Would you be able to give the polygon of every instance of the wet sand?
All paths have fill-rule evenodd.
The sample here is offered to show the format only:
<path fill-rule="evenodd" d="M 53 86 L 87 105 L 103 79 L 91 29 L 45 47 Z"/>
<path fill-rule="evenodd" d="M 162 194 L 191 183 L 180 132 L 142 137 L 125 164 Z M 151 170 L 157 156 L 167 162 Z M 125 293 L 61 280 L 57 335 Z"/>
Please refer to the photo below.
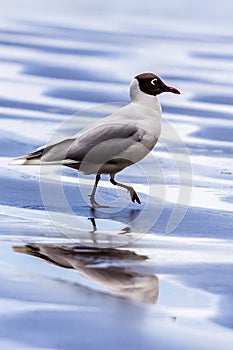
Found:
<path fill-rule="evenodd" d="M 233 340 L 232 266 L 233 262 L 232 230 L 233 226 L 232 205 L 232 96 L 232 39 L 231 20 L 232 5 L 225 0 L 221 5 L 214 1 L 206 17 L 206 9 L 201 1 L 188 5 L 182 0 L 175 4 L 168 0 L 160 4 L 150 1 L 148 7 L 126 0 L 124 10 L 115 3 L 103 2 L 97 5 L 94 1 L 42 1 L 38 4 L 24 0 L 25 7 L 12 0 L 8 5 L 3 5 L 1 13 L 0 45 L 1 49 L 0 68 L 1 89 L 0 96 L 0 158 L 0 345 L 4 349 L 87 349 L 108 347 L 112 349 L 231 349 Z M 131 78 L 142 71 L 155 71 L 167 82 L 182 90 L 180 98 L 166 95 L 161 96 L 164 120 L 161 140 L 148 159 L 118 175 L 122 182 L 132 183 L 141 198 L 141 206 L 129 202 L 128 194 L 123 191 L 116 192 L 105 177 L 100 183 L 99 200 L 111 205 L 109 209 L 92 211 L 87 203 L 94 177 L 78 175 L 73 170 L 63 170 L 61 178 L 51 173 L 41 192 L 38 167 L 13 167 L 9 165 L 11 159 L 34 150 L 48 141 L 61 124 L 60 131 L 68 134 L 76 132 L 116 107 L 128 101 L 128 84 Z M 72 220 L 58 196 L 62 188 L 72 211 Z M 51 201 L 45 196 L 48 188 L 54 196 Z M 180 188 L 183 196 L 176 205 Z M 70 117 L 76 113 L 75 124 Z"/>

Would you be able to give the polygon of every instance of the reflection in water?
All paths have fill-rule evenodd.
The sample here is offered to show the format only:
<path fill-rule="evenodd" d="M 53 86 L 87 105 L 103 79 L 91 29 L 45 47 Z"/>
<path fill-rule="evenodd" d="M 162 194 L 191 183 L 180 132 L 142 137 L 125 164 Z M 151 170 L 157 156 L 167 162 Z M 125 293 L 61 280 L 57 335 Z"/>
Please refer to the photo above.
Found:
<path fill-rule="evenodd" d="M 106 245 L 111 249 L 115 244 L 120 245 L 125 244 L 127 244 L 131 239 L 130 237 L 126 238 L 125 242 L 120 240 L 120 244 L 115 239 L 115 243 L 112 238 L 115 236 L 109 238 L 109 233 L 111 230 L 111 234 L 120 235 L 128 233 L 131 233 L 131 228 L 128 226 L 122 227 L 124 228 L 119 228 L 119 223 L 112 221 L 111 222 L 111 229 L 110 231 L 108 227 L 104 228 L 104 224 L 106 224 L 107 220 L 104 220 L 105 222 L 102 221 L 102 229 L 100 225 L 100 222 L 98 222 L 98 226 L 101 228 L 97 227 L 96 219 L 92 217 L 87 218 L 91 222 L 92 228 L 91 232 L 90 230 L 91 235 L 91 239 L 96 248 L 99 244 L 99 249 L 101 246 L 101 248 L 105 247 L 106 249 Z M 104 238 L 105 242 L 103 240 Z"/>
<path fill-rule="evenodd" d="M 103 287 L 108 289 L 111 294 L 120 297 L 143 303 L 156 303 L 158 298 L 159 288 L 158 277 L 152 274 L 135 272 L 130 270 L 132 269 L 126 263 L 146 260 L 148 256 L 139 255 L 129 250 L 105 249 L 82 247 L 75 247 L 48 245 L 31 244 L 32 245 L 18 246 L 13 247 L 14 251 L 35 256 L 60 267 L 74 269 L 81 275 L 85 277 L 91 281 L 99 284 Z"/>
<path fill-rule="evenodd" d="M 98 228 L 97 229 L 96 219 L 94 218 L 89 218 L 87 219 L 91 222 L 93 229 L 91 232 L 96 232 Z M 125 226 L 127 227 L 122 228 L 120 232 L 118 232 L 122 234 L 126 233 L 130 233 L 131 232 L 131 228 L 129 226 Z"/>

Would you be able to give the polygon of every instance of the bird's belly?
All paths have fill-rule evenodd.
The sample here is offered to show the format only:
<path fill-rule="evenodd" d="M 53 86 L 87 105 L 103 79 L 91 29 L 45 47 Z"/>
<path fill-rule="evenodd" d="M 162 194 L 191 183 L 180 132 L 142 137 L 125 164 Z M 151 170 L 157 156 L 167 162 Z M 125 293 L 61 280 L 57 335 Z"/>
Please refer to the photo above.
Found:
<path fill-rule="evenodd" d="M 114 168 L 115 165 L 115 169 L 118 172 L 128 166 L 136 163 L 148 155 L 155 145 L 157 141 L 157 138 L 150 138 L 152 137 L 148 138 L 148 139 L 144 138 L 140 141 L 142 142 L 137 142 L 130 147 L 125 151 L 113 158 L 112 161 L 108 162 L 109 163 L 105 165 L 111 164 Z"/>
<path fill-rule="evenodd" d="M 115 174 L 121 171 L 126 167 L 133 164 L 133 163 L 124 159 L 113 159 L 104 164 L 92 163 L 87 163 L 83 162 L 79 164 L 79 166 L 75 165 L 77 164 L 72 165 L 72 164 L 66 166 L 76 169 L 82 172 L 86 175 L 95 174 Z"/>

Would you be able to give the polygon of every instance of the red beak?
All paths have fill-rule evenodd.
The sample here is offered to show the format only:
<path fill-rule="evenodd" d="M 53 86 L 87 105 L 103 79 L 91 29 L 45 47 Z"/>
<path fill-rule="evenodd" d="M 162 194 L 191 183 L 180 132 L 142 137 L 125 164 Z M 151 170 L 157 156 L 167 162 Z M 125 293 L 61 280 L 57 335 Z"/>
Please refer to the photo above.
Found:
<path fill-rule="evenodd" d="M 176 94 L 181 94 L 181 92 L 177 89 L 173 87 L 170 87 L 165 85 L 164 90 L 166 92 L 168 92 Z"/>

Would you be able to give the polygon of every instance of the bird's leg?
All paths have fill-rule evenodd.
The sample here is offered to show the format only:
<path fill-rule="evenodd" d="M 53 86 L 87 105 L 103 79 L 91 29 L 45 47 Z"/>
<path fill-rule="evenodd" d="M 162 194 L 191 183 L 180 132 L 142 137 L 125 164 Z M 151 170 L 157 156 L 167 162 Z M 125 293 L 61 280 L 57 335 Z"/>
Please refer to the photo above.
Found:
<path fill-rule="evenodd" d="M 104 206 L 100 205 L 97 201 L 96 203 L 95 196 L 98 184 L 101 178 L 102 177 L 98 174 L 97 173 L 94 186 L 92 192 L 90 196 L 90 200 L 92 208 L 108 208 L 108 206 Z"/>
<path fill-rule="evenodd" d="M 93 208 L 99 207 L 100 206 L 95 200 L 95 196 L 98 184 L 101 178 L 102 177 L 98 174 L 97 173 L 94 186 L 92 192 L 90 196 L 90 201 Z"/>
<path fill-rule="evenodd" d="M 124 188 L 128 191 L 129 191 L 131 198 L 131 199 L 134 203 L 135 201 L 140 204 L 141 202 L 136 192 L 132 186 L 129 186 L 115 181 L 114 176 L 115 175 L 111 175 L 110 178 L 110 182 L 114 185 Z"/>

